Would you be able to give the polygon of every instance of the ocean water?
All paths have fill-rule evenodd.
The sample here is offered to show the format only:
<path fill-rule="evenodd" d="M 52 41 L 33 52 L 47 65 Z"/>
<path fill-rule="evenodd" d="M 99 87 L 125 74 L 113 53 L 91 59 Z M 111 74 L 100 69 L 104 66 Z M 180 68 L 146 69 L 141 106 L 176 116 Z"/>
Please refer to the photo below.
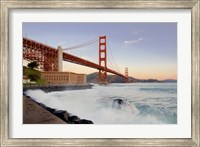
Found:
<path fill-rule="evenodd" d="M 92 89 L 80 90 L 63 91 L 46 93 L 41 90 L 29 90 L 25 93 L 30 96 L 37 101 L 46 105 L 53 108 L 61 110 L 66 110 L 70 113 L 78 116 L 82 119 L 87 119 L 91 120 L 96 124 L 177 124 L 177 83 L 129 83 L 127 84 L 110 84 L 106 86 L 94 85 Z"/>

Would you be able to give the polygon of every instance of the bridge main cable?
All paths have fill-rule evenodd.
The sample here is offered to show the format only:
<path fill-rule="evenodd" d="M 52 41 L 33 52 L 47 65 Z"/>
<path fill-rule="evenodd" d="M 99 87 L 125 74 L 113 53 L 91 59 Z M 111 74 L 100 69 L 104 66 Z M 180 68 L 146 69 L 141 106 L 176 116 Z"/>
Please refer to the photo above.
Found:
<path fill-rule="evenodd" d="M 91 40 L 87 42 L 74 46 L 62 49 L 65 50 L 70 50 L 79 48 L 87 46 L 92 44 L 98 41 L 98 39 L 95 39 Z"/>

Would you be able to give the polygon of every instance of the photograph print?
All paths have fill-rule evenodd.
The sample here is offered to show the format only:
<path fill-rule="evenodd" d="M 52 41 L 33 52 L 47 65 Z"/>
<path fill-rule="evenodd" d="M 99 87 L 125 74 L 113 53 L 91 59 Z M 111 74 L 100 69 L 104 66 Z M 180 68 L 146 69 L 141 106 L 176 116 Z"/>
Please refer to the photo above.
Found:
<path fill-rule="evenodd" d="M 23 22 L 22 27 L 23 67 L 23 124 L 88 124 L 92 125 L 99 124 L 172 124 L 177 124 L 177 23 L 171 22 L 101 22 Z"/>

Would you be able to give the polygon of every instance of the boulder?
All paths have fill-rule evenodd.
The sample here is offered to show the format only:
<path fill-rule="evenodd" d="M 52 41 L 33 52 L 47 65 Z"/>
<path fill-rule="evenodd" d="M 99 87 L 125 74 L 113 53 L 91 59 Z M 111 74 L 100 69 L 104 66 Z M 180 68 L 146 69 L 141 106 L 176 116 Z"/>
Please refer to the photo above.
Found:
<path fill-rule="evenodd" d="M 123 100 L 118 98 L 119 99 L 114 99 L 112 104 L 112 108 L 119 109 L 121 109 L 124 104 L 124 101 Z"/>
<path fill-rule="evenodd" d="M 53 113 L 57 110 L 49 107 L 45 107 L 47 108 L 43 107 L 52 113 Z"/>
<path fill-rule="evenodd" d="M 80 124 L 95 124 L 91 121 L 86 119 L 81 119 L 80 122 Z"/>
<path fill-rule="evenodd" d="M 69 115 L 67 111 L 61 110 L 57 110 L 52 113 L 54 114 L 58 117 L 67 122 L 68 122 L 68 119 Z"/>
<path fill-rule="evenodd" d="M 46 109 L 47 108 L 46 105 L 42 104 L 43 103 L 38 103 L 40 106 Z"/>
<path fill-rule="evenodd" d="M 69 116 L 68 119 L 69 123 L 78 124 L 80 124 L 80 118 L 78 116 L 72 115 L 73 116 Z"/>

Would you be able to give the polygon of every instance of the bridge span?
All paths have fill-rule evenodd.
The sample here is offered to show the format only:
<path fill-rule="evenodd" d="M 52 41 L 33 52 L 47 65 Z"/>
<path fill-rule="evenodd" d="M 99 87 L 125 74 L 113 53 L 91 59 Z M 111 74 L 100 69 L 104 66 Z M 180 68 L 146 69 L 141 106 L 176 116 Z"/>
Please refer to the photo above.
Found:
<path fill-rule="evenodd" d="M 27 38 L 23 38 L 23 59 L 30 61 L 35 61 L 39 63 L 41 69 L 43 69 L 45 71 L 58 71 L 59 69 L 59 59 L 58 61 L 59 55 L 59 46 L 58 49 L 57 49 L 44 44 Z M 106 59 L 106 38 L 105 36 L 101 37 L 103 36 L 99 37 L 99 64 L 94 63 L 85 59 L 75 56 L 65 52 L 61 52 L 62 60 L 65 61 L 81 65 L 85 66 L 99 70 L 99 81 L 102 82 L 106 82 L 107 78 L 107 72 L 110 73 L 117 75 L 126 79 L 127 79 L 128 75 L 127 76 L 127 70 L 125 75 L 124 75 L 116 71 L 109 68 L 107 68 Z M 102 53 L 104 54 L 103 57 L 101 57 Z M 101 41 L 104 40 L 103 42 Z"/>

